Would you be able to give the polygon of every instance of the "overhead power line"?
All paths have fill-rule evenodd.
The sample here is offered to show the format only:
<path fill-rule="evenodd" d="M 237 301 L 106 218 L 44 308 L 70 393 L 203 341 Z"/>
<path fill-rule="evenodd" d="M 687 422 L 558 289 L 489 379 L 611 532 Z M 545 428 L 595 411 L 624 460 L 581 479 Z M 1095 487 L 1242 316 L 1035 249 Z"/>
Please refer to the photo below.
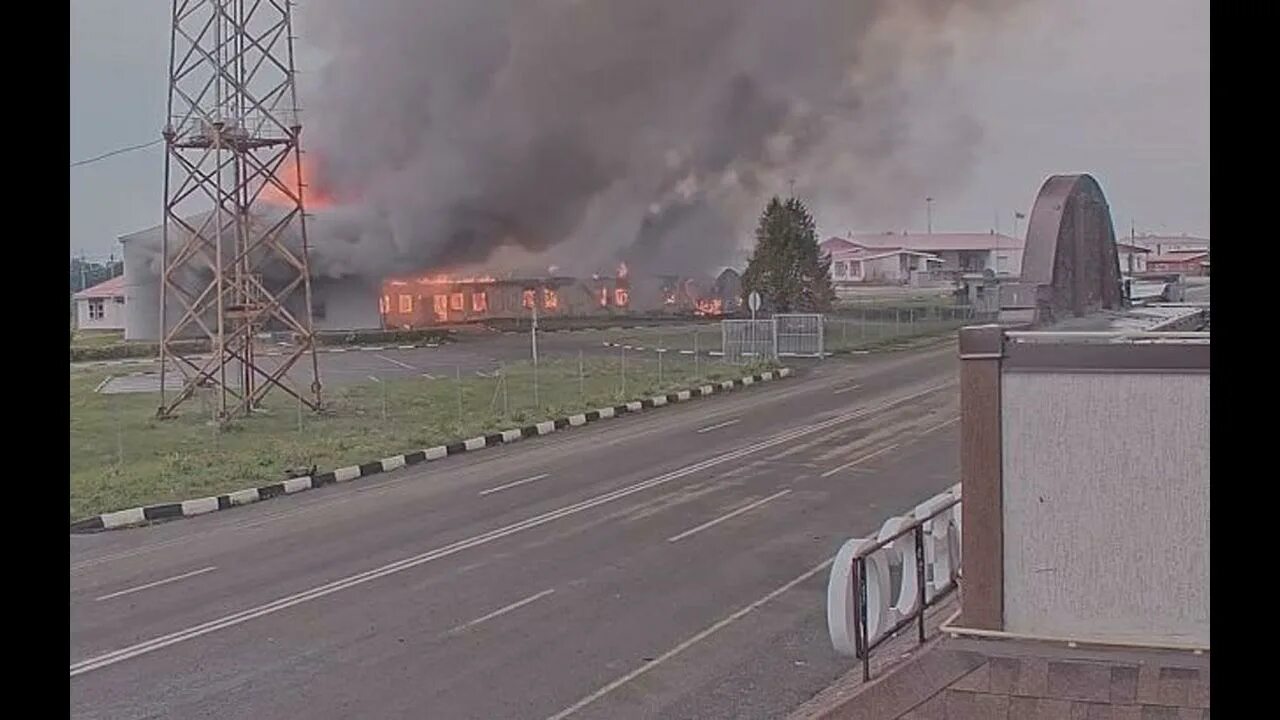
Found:
<path fill-rule="evenodd" d="M 86 165 L 95 162 L 117 155 L 133 151 L 144 149 L 164 142 L 163 137 L 149 142 L 118 149 L 93 157 L 70 163 L 70 168 Z"/>

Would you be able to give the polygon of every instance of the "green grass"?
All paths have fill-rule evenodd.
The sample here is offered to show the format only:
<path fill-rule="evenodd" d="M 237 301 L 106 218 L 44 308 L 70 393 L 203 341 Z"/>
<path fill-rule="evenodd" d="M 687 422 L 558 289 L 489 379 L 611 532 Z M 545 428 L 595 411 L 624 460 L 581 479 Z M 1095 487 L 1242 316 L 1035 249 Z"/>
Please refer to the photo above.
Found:
<path fill-rule="evenodd" d="M 123 343 L 123 331 L 95 331 L 76 330 L 71 337 L 71 348 L 105 347 Z"/>
<path fill-rule="evenodd" d="M 174 419 L 156 420 L 157 394 L 101 395 L 93 391 L 108 375 L 102 371 L 72 371 L 70 383 L 70 515 L 72 520 L 110 510 L 215 495 L 284 479 L 288 468 L 316 465 L 321 471 L 365 462 L 650 395 L 749 374 L 760 369 L 733 366 L 670 356 L 663 361 L 661 381 L 656 358 L 627 357 L 624 389 L 621 358 L 586 360 L 580 378 L 578 360 L 544 360 L 535 372 L 530 364 L 507 366 L 502 377 L 477 377 L 474 373 L 464 378 L 395 380 L 329 389 L 324 414 L 298 413 L 297 403 L 278 391 L 269 395 L 263 411 L 220 428 L 210 422 L 208 399 L 191 398 Z"/>

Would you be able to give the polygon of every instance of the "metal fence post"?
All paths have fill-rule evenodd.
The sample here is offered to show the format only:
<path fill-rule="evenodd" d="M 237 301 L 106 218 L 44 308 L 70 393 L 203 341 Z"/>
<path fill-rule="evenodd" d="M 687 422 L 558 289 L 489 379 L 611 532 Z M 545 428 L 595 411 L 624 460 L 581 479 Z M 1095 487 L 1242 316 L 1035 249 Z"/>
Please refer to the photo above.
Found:
<path fill-rule="evenodd" d="M 508 386 L 507 377 L 505 373 L 505 364 L 500 361 L 498 369 L 500 388 L 502 394 L 503 412 L 503 419 L 509 417 L 509 409 Z"/>
<path fill-rule="evenodd" d="M 918 639 L 920 644 L 924 643 L 926 638 L 925 617 L 925 602 L 926 598 L 925 587 L 925 557 L 924 534 L 924 525 L 922 521 L 915 529 L 914 535 L 915 541 L 915 559 L 917 579 L 918 625 Z"/>
<path fill-rule="evenodd" d="M 695 376 L 699 376 L 699 333 L 696 329 L 693 334 L 694 336 L 693 348 L 694 358 L 694 366 Z"/>
<path fill-rule="evenodd" d="M 117 462 L 118 466 L 123 467 L 123 435 L 122 422 L 120 410 L 120 401 L 118 396 L 112 404 L 114 411 L 116 428 L 117 444 Z"/>

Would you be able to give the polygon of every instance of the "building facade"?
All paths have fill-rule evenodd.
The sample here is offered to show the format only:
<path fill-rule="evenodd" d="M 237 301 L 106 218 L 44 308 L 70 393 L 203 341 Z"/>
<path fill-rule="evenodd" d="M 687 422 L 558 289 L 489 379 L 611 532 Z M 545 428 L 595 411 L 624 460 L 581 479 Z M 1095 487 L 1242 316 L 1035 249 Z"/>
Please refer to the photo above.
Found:
<path fill-rule="evenodd" d="M 76 312 L 76 328 L 83 330 L 124 330 L 127 308 L 124 277 L 118 276 L 73 295 Z"/>

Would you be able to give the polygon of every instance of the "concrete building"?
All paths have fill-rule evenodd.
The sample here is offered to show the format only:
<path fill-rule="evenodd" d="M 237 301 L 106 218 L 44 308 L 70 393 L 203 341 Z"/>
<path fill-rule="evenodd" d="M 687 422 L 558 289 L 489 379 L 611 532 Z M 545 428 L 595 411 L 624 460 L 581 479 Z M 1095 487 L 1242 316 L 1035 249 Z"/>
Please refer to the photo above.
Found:
<path fill-rule="evenodd" d="M 73 295 L 76 311 L 76 328 L 83 330 L 124 330 L 126 321 L 127 307 L 125 288 L 125 280 L 122 275 L 111 279 L 81 291 Z"/>
<path fill-rule="evenodd" d="M 123 320 L 126 340 L 155 340 L 159 338 L 160 259 L 159 251 L 162 226 L 157 226 L 119 237 L 123 252 L 124 263 L 123 288 L 126 309 Z M 315 330 L 322 332 L 333 332 L 380 328 L 379 299 L 379 284 L 360 277 L 329 278 L 321 276 L 312 278 L 312 311 Z M 303 294 L 300 289 L 290 294 L 285 306 L 295 313 L 301 311 L 304 304 Z M 171 238 L 170 245 L 174 253 L 182 240 Z M 203 221 L 201 215 L 187 221 L 196 226 Z M 317 250 L 312 249 L 312 260 L 316 259 Z M 271 284 L 271 278 L 263 277 L 264 282 Z M 177 317 L 170 317 L 170 327 Z M 170 229 L 177 236 L 179 230 Z M 269 331 L 277 328 L 264 328 Z"/>

